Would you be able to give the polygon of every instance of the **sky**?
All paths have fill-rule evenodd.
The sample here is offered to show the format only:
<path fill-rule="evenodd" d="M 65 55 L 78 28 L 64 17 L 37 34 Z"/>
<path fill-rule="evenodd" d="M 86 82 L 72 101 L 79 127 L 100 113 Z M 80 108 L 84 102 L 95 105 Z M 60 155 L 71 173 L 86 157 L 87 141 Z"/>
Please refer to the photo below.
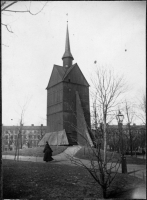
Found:
<path fill-rule="evenodd" d="M 39 125 L 41 124 L 46 125 L 47 93 L 46 87 L 47 87 L 54 64 L 62 65 L 62 58 L 65 48 L 65 44 L 67 21 L 68 20 L 69 35 L 71 52 L 74 58 L 73 63 L 77 63 L 90 85 L 92 77 L 96 67 L 103 66 L 109 68 L 113 68 L 116 73 L 124 75 L 130 89 L 127 95 L 130 101 L 136 101 L 141 94 L 145 92 L 146 78 L 146 17 L 146 5 L 145 1 L 71 1 L 49 1 L 42 11 L 36 15 L 32 15 L 28 13 L 10 13 L 6 12 L 2 14 L 2 22 L 9 25 L 13 33 L 8 32 L 5 26 L 2 27 L 2 113 L 2 121 L 3 125 L 18 125 L 23 108 L 25 108 L 24 119 L 24 125 Z M 12 10 L 25 10 L 30 7 L 31 13 L 36 13 L 44 6 L 45 2 L 41 1 L 35 2 L 19 2 L 11 7 Z M 95 65 L 93 61 L 97 61 Z"/>

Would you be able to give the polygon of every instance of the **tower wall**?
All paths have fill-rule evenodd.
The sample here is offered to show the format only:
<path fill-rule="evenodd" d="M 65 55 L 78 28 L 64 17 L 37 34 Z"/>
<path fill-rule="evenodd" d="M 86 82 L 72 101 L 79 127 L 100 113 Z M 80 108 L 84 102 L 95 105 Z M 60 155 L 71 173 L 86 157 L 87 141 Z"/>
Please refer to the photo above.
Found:
<path fill-rule="evenodd" d="M 63 85 L 63 109 L 65 114 L 66 112 L 66 116 L 64 113 L 64 121 L 70 121 L 71 125 L 73 122 L 73 124 L 76 128 L 69 128 L 69 125 L 65 125 L 65 124 L 68 124 L 64 122 L 64 126 L 68 127 L 67 130 L 77 131 L 76 130 L 77 128 L 77 124 L 76 101 L 76 92 L 77 90 L 80 95 L 81 102 L 83 109 L 84 113 L 86 122 L 89 128 L 90 126 L 90 116 L 89 99 L 89 87 L 87 87 L 87 86 L 74 83 L 68 82 L 64 82 Z"/>
<path fill-rule="evenodd" d="M 62 82 L 50 88 L 48 88 L 47 93 L 47 121 L 48 131 L 50 132 L 54 131 L 58 131 L 63 130 L 63 84 Z"/>
<path fill-rule="evenodd" d="M 71 67 L 72 65 L 72 59 L 70 58 L 64 58 L 63 61 L 63 66 L 66 67 Z"/>

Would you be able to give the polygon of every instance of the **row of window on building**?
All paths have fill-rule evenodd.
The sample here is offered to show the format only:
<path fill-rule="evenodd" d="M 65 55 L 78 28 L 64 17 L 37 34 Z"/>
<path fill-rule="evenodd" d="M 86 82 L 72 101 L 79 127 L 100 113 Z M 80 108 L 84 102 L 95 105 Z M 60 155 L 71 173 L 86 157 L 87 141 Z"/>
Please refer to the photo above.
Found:
<path fill-rule="evenodd" d="M 46 133 L 46 129 L 47 127 L 42 125 L 37 127 L 36 127 L 33 125 L 29 127 L 22 126 L 22 127 L 21 131 L 19 128 L 21 127 L 17 127 L 11 126 L 13 127 L 7 126 L 3 126 L 2 137 L 2 147 L 3 151 L 10 150 L 15 150 L 18 145 L 18 140 L 19 142 L 19 148 L 28 148 L 35 147 L 37 146 L 39 142 L 45 134 Z"/>

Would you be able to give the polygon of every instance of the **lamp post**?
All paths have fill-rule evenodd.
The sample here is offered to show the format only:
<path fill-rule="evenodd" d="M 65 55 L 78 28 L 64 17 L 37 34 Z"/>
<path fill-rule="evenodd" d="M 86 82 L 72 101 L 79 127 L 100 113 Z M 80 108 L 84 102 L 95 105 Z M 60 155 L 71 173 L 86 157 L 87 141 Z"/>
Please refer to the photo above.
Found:
<path fill-rule="evenodd" d="M 122 173 L 127 173 L 127 168 L 126 157 L 124 155 L 123 138 L 122 133 L 122 125 L 124 117 L 123 113 L 122 115 L 119 109 L 118 116 L 117 114 L 116 118 L 118 122 L 118 128 L 120 133 L 121 141 L 121 159 Z"/>

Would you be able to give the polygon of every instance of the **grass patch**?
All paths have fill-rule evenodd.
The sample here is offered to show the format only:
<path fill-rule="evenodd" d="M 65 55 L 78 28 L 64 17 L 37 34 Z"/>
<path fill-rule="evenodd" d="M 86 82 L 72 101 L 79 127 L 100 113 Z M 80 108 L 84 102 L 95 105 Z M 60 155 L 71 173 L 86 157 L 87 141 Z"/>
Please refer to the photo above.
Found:
<path fill-rule="evenodd" d="M 146 165 L 146 159 L 142 159 L 135 157 L 137 156 L 132 156 L 126 155 L 126 158 L 127 164 L 133 164 L 142 165 Z"/>
<path fill-rule="evenodd" d="M 93 150 L 96 151 L 95 149 L 91 150 L 93 149 L 86 147 L 82 147 L 75 155 L 75 157 L 82 159 L 91 160 L 89 159 L 93 158 L 93 160 L 97 160 L 97 159 L 94 153 L 93 154 Z M 144 165 L 146 164 L 146 160 L 145 159 L 141 159 L 134 156 L 133 157 L 126 155 L 127 164 L 131 164 Z M 113 152 L 115 153 L 107 151 L 107 158 L 109 163 L 109 161 L 112 162 L 110 161 L 116 162 L 121 159 L 121 155 L 119 153 Z M 104 151 L 101 149 L 100 151 L 102 160 L 103 160 L 104 156 Z"/>
<path fill-rule="evenodd" d="M 77 198 L 81 199 L 86 198 L 102 198 L 101 187 L 97 184 L 96 184 L 88 172 L 84 169 L 82 167 L 65 165 L 55 164 L 54 162 L 48 163 L 39 163 L 18 161 L 8 160 L 3 160 L 3 199 L 56 199 L 61 200 L 59 199 L 64 199 L 64 200 L 73 198 L 77 199 Z M 145 187 L 144 183 L 141 179 L 125 174 L 118 174 L 111 187 L 108 192 L 108 197 L 121 197 L 131 199 L 133 191 L 137 187 Z M 124 192 L 129 191 L 130 192 Z"/>
<path fill-rule="evenodd" d="M 82 147 L 75 155 L 75 157 L 82 159 L 84 159 L 91 160 L 89 159 L 93 158 L 93 160 L 97 160 L 96 156 L 97 155 L 97 150 L 94 148 L 91 149 L 90 147 Z M 113 161 L 118 161 L 116 160 L 120 159 L 120 154 L 117 153 L 107 152 L 107 159 L 110 160 L 108 159 L 113 159 Z M 103 160 L 104 156 L 104 151 L 101 149 L 100 151 L 102 160 Z M 96 153 L 96 155 L 94 154 Z"/>
<path fill-rule="evenodd" d="M 134 152 L 133 150 L 132 155 L 143 155 L 143 153 L 139 152 Z M 126 155 L 131 155 L 131 152 L 126 152 Z"/>
<path fill-rule="evenodd" d="M 33 147 L 35 148 L 20 149 L 19 151 L 19 155 L 26 156 L 32 156 L 43 157 L 44 153 L 43 152 L 44 147 Z M 53 156 L 54 156 L 61 153 L 67 149 L 67 146 L 51 146 L 51 147 L 53 151 Z M 1 153 L 4 155 L 15 155 L 15 151 L 6 151 Z"/>

